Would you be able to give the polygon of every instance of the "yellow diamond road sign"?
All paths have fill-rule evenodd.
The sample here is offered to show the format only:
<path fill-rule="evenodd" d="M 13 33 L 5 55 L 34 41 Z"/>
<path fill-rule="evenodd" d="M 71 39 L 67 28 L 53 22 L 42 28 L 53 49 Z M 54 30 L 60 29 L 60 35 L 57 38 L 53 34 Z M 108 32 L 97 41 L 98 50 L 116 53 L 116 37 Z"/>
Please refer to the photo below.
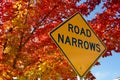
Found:
<path fill-rule="evenodd" d="M 83 77 L 89 70 L 100 57 L 106 50 L 106 47 L 105 46 L 92 29 L 87 23 L 81 15 L 80 13 L 77 13 L 75 14 L 50 32 L 50 35 L 53 40 L 65 56 L 73 68 L 78 74 L 81 77 Z"/>

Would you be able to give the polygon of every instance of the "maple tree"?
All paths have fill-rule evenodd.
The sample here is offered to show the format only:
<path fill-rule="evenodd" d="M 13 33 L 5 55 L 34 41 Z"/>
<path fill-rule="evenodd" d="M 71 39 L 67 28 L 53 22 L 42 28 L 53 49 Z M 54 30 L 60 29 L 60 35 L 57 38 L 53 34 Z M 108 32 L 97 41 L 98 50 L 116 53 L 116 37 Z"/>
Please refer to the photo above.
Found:
<path fill-rule="evenodd" d="M 65 80 L 68 78 L 70 78 L 74 80 L 76 78 L 76 74 L 66 60 L 66 58 L 61 54 L 59 50 L 50 38 L 49 36 L 49 32 L 55 27 L 62 22 L 63 22 L 63 19 L 66 19 L 74 13 L 79 11 L 82 15 L 87 16 L 94 10 L 98 4 L 103 3 L 102 9 L 103 7 L 104 11 L 102 13 L 98 13 L 92 20 L 88 21 L 91 26 L 105 44 L 107 47 L 107 52 L 102 56 L 105 57 L 110 56 L 112 55 L 111 51 L 113 50 L 120 53 L 120 9 L 119 0 L 87 0 L 84 2 L 80 4 L 81 0 L 0 0 L 0 80 L 13 80 L 13 77 L 17 77 L 20 80 L 36 80 L 38 77 L 44 80 L 50 79 L 55 80 L 59 79 L 61 77 Z M 94 80 L 95 78 L 90 71 L 86 76 L 85 78 L 89 78 L 90 80 Z M 97 62 L 96 64 L 97 66 L 101 63 Z"/>

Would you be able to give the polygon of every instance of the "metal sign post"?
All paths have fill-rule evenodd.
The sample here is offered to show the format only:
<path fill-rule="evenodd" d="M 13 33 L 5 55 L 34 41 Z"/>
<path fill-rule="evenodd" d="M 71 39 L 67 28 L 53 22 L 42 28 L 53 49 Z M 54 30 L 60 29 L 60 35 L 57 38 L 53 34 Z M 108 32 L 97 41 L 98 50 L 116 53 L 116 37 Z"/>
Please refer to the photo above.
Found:
<path fill-rule="evenodd" d="M 84 80 L 84 78 L 82 77 L 77 76 L 77 80 Z"/>
<path fill-rule="evenodd" d="M 83 77 L 80 77 L 80 80 L 84 80 Z"/>

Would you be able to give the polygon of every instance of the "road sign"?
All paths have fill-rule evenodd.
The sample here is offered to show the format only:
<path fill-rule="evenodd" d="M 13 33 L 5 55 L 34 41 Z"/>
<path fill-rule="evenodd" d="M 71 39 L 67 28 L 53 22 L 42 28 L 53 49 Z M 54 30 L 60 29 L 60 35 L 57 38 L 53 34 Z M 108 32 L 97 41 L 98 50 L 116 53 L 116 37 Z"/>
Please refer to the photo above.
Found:
<path fill-rule="evenodd" d="M 81 77 L 83 77 L 95 63 L 106 50 L 106 48 L 104 44 L 102 42 L 98 37 L 91 27 L 88 24 L 81 15 L 80 13 L 77 13 L 75 14 L 50 32 L 50 35 L 53 40 L 65 56 L 73 68 L 78 74 Z"/>

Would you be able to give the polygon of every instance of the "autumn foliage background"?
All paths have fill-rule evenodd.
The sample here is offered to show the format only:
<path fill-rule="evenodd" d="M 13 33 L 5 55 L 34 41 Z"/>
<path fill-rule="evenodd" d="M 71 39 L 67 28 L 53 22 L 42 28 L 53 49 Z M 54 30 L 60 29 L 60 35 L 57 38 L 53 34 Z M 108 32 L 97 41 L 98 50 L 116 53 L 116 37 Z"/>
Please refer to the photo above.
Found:
<path fill-rule="evenodd" d="M 48 80 L 48 78 L 53 80 L 57 80 L 61 77 L 65 80 L 68 78 L 75 80 L 76 76 L 76 74 L 66 60 L 66 58 L 64 57 L 56 46 L 50 38 L 49 36 L 49 32 L 58 25 L 73 14 L 79 11 L 83 16 L 89 16 L 89 15 L 96 7 L 98 4 L 103 3 L 102 7 L 103 11 L 104 12 L 96 14 L 94 18 L 92 20 L 88 21 L 89 24 L 94 30 L 105 44 L 107 47 L 107 51 L 102 57 L 112 56 L 112 55 L 111 51 L 114 50 L 116 52 L 120 52 L 120 0 L 87 0 L 81 4 L 79 4 L 81 0 L 0 0 L 0 80 L 13 80 L 13 77 L 17 77 L 20 80 L 35 80 L 39 77 L 43 80 Z M 90 71 L 86 76 L 85 78 L 89 78 L 90 80 L 94 80 L 95 78 Z M 97 62 L 96 64 L 97 66 L 101 63 Z"/>

